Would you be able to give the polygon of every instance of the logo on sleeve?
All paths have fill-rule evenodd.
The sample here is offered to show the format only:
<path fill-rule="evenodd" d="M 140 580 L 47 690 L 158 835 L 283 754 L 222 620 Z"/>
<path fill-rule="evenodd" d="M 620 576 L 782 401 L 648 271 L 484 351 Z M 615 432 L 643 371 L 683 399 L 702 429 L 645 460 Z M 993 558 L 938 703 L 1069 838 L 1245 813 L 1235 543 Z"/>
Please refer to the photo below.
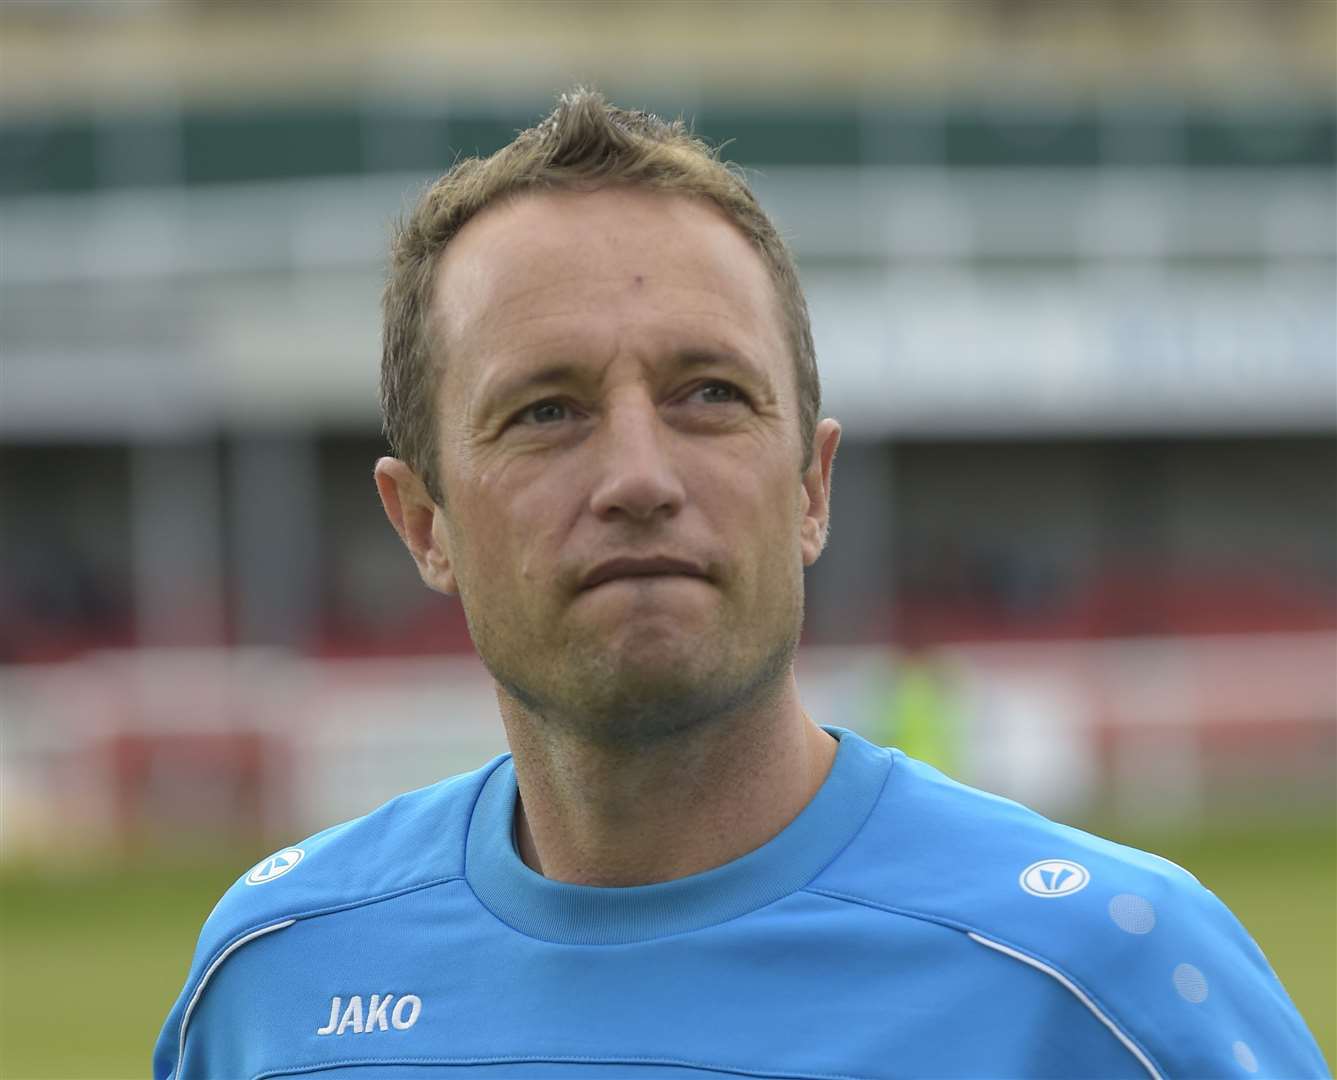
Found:
<path fill-rule="evenodd" d="M 265 884 L 293 869 L 304 857 L 303 849 L 292 847 L 278 852 L 262 861 L 253 868 L 244 879 L 246 885 L 251 886 Z"/>
<path fill-rule="evenodd" d="M 1043 898 L 1069 896 L 1083 889 L 1090 881 L 1090 872 L 1078 863 L 1061 859 L 1050 859 L 1035 862 L 1022 871 L 1019 878 L 1019 885 L 1031 895 Z"/>
<path fill-rule="evenodd" d="M 328 1022 L 315 1033 L 321 1036 L 343 1036 L 350 1032 L 354 1034 L 368 1034 L 374 1031 L 407 1030 L 415 1025 L 421 1013 L 422 1001 L 418 995 L 408 994 L 397 997 L 393 994 L 371 994 L 364 1011 L 363 996 L 352 995 L 345 1004 L 342 996 L 334 996 L 331 1001 Z"/>

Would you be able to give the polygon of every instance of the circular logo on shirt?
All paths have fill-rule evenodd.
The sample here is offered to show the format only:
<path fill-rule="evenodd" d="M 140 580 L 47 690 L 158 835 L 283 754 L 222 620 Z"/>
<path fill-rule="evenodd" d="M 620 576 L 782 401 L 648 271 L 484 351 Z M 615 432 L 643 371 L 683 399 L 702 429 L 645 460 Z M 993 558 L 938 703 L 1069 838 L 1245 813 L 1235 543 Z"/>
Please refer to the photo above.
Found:
<path fill-rule="evenodd" d="M 250 871 L 244 880 L 246 885 L 254 886 L 267 883 L 283 875 L 295 867 L 305 857 L 301 848 L 286 848 L 263 860 Z"/>
<path fill-rule="evenodd" d="M 1085 867 L 1072 861 L 1060 859 L 1049 859 L 1035 862 L 1022 871 L 1018 882 L 1026 892 L 1034 896 L 1048 898 L 1072 895 L 1085 887 L 1090 882 L 1090 873 Z"/>

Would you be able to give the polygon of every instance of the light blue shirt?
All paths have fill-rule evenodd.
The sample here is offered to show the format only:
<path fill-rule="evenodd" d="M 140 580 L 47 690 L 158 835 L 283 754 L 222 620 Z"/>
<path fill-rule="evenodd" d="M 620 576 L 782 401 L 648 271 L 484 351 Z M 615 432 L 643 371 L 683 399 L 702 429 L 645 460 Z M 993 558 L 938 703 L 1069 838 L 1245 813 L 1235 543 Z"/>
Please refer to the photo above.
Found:
<path fill-rule="evenodd" d="M 964 787 L 895 750 L 879 749 L 851 732 L 830 728 L 841 742 L 829 777 L 804 811 L 774 839 L 746 856 L 702 874 L 648 887 L 602 888 L 553 883 L 525 867 L 512 841 L 517 785 L 509 755 L 469 774 L 399 797 L 365 817 L 327 831 L 264 860 L 225 895 L 205 925 L 189 978 L 163 1029 L 154 1058 L 155 1077 L 490 1078 L 547 1077 L 841 1080 L 905 1077 L 1304 1077 L 1329 1075 L 1316 1046 L 1264 957 L 1231 914 L 1187 873 L 1162 859 L 1051 822 L 1016 804 Z"/>

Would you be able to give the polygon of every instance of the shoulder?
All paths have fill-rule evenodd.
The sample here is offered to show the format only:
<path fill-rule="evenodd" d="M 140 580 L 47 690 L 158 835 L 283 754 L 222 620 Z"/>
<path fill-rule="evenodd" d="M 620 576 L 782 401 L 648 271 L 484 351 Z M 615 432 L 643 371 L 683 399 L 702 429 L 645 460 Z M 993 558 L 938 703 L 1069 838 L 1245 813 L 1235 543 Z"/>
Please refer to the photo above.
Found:
<path fill-rule="evenodd" d="M 894 750 L 894 764 L 883 797 L 854 844 L 813 883 L 815 890 L 955 928 L 979 944 L 1047 974 L 1080 999 L 1156 1075 L 1327 1075 L 1322 1058 L 1277 978 L 1253 940 L 1226 907 L 1187 871 L 1164 859 L 1049 820 L 1019 804 L 962 785 Z"/>
<path fill-rule="evenodd" d="M 276 919 L 314 915 L 346 905 L 394 895 L 405 890 L 463 875 L 464 838 L 471 810 L 486 777 L 504 760 L 503 755 L 482 768 L 396 797 L 366 815 L 328 829 L 270 855 L 248 870 L 224 895 L 205 924 L 205 931 L 222 937 Z"/>
<path fill-rule="evenodd" d="M 195 1002 L 219 965 L 241 946 L 300 921 L 387 899 L 463 876 L 465 839 L 472 808 L 487 777 L 508 757 L 504 754 L 479 769 L 397 797 L 364 816 L 326 830 L 271 854 L 243 874 L 219 901 L 203 926 L 186 983 L 163 1029 L 155 1059 L 155 1075 L 170 1075 L 175 1066 L 179 1042 Z"/>

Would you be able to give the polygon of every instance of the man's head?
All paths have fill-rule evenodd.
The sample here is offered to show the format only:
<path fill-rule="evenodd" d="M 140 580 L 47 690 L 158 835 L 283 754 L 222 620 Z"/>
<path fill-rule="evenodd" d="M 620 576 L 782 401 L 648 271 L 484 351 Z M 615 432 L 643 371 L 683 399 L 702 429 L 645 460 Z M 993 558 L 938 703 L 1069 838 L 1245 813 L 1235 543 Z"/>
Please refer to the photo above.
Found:
<path fill-rule="evenodd" d="M 426 390 L 424 422 L 437 432 L 429 464 L 382 458 L 376 477 L 387 511 L 430 586 L 460 595 L 477 649 L 505 694 L 534 714 L 579 728 L 587 737 L 621 743 L 653 740 L 754 702 L 786 677 L 802 621 L 803 567 L 815 561 L 825 540 L 831 462 L 840 431 L 834 421 L 805 422 L 802 377 L 795 378 L 792 323 L 765 251 L 714 198 L 654 182 L 659 166 L 634 181 L 608 166 L 620 178 L 524 184 L 488 201 L 453 229 L 428 268 L 420 315 L 439 374 Z M 608 146 L 581 151 L 594 161 L 629 153 L 617 124 L 659 130 L 648 117 L 611 111 L 595 98 L 558 107 L 601 110 Z M 425 474 L 436 476 L 449 501 L 438 498 Z"/>
<path fill-rule="evenodd" d="M 820 386 L 808 313 L 794 262 L 777 231 L 739 175 L 719 160 L 705 143 L 691 135 L 681 121 L 668 123 L 650 114 L 612 107 L 596 92 L 578 91 L 563 96 L 547 118 L 489 157 L 463 159 L 433 184 L 399 228 L 392 245 L 389 277 L 383 297 L 383 339 L 381 401 L 385 432 L 393 454 L 413 468 L 437 503 L 446 498 L 439 477 L 436 394 L 442 372 L 452 359 L 435 333 L 431 303 L 440 258 L 457 233 L 483 209 L 525 192 L 625 185 L 712 201 L 752 244 L 771 277 L 781 310 L 800 400 L 799 422 L 805 465 L 820 409 Z"/>

